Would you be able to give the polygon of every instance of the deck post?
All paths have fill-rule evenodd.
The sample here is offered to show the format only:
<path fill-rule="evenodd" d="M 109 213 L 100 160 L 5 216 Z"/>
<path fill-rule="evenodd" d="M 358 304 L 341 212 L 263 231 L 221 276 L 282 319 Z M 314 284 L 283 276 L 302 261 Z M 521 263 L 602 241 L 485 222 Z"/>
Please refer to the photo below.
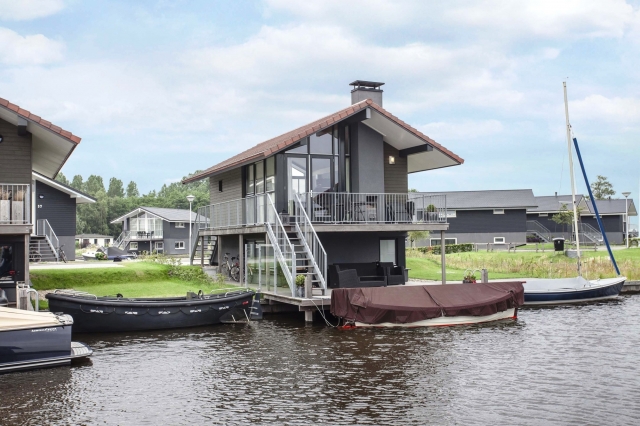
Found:
<path fill-rule="evenodd" d="M 304 290 L 305 288 L 304 297 L 307 298 L 312 298 L 313 285 L 312 280 L 312 275 L 308 274 L 305 279 L 305 283 Z"/>
<path fill-rule="evenodd" d="M 30 234 L 25 234 L 24 239 L 25 252 L 24 257 L 25 261 L 24 262 L 24 278 L 25 282 L 27 285 L 31 285 L 30 276 L 30 265 L 29 261 L 30 241 Z"/>
<path fill-rule="evenodd" d="M 218 267 L 218 272 L 220 272 L 221 271 L 222 259 L 221 255 L 222 251 L 221 244 L 222 240 L 220 235 L 216 236 L 217 261 Z"/>
<path fill-rule="evenodd" d="M 313 321 L 313 311 L 311 310 L 305 310 L 305 322 L 308 323 L 312 323 Z"/>
<path fill-rule="evenodd" d="M 446 274 L 445 253 L 445 239 L 444 234 L 446 233 L 442 230 L 440 231 L 441 257 L 441 265 L 442 285 L 446 284 Z"/>
<path fill-rule="evenodd" d="M 244 282 L 243 272 L 244 270 L 244 253 L 243 240 L 243 236 L 244 235 L 240 234 L 238 235 L 239 241 L 239 252 L 238 257 L 240 273 L 239 280 L 239 285 L 242 286 Z"/>
<path fill-rule="evenodd" d="M 201 268 L 204 268 L 204 254 L 205 238 L 203 235 L 201 238 Z"/>

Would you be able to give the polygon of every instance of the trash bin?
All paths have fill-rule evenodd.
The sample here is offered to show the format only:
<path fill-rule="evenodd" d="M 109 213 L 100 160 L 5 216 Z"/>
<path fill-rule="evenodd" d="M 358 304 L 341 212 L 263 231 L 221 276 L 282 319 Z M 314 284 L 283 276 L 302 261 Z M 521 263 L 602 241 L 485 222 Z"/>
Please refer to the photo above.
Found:
<path fill-rule="evenodd" d="M 560 252 L 564 251 L 565 238 L 553 238 L 554 250 L 556 251 L 560 251 Z"/>

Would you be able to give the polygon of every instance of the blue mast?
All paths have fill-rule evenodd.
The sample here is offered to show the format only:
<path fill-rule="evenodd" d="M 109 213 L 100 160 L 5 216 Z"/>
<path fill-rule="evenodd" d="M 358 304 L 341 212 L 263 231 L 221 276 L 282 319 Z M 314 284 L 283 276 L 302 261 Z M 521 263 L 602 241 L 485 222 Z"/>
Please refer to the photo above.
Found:
<path fill-rule="evenodd" d="M 597 208 L 596 201 L 593 196 L 592 192 L 587 176 L 583 162 L 577 140 L 574 136 L 573 141 L 577 155 L 588 191 L 591 202 L 594 208 L 595 213 L 598 225 L 603 236 L 610 258 L 615 268 L 617 275 L 620 276 L 620 272 L 617 264 L 614 257 L 605 231 Z"/>

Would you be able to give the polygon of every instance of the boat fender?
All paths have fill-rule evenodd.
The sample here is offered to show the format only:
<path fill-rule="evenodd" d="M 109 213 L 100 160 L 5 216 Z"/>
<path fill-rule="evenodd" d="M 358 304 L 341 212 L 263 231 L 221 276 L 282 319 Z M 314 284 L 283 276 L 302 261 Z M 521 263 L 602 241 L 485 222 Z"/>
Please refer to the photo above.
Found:
<path fill-rule="evenodd" d="M 336 327 L 340 330 L 351 330 L 357 328 L 354 322 L 347 322 L 342 326 Z"/>
<path fill-rule="evenodd" d="M 204 298 L 204 294 L 202 290 L 200 289 L 198 293 L 198 297 L 199 299 L 203 299 Z"/>
<path fill-rule="evenodd" d="M 121 293 L 117 293 L 116 298 L 123 298 L 123 295 Z"/>
<path fill-rule="evenodd" d="M 8 305 L 8 299 L 4 290 L 2 289 L 0 289 L 0 307 L 7 307 Z"/>

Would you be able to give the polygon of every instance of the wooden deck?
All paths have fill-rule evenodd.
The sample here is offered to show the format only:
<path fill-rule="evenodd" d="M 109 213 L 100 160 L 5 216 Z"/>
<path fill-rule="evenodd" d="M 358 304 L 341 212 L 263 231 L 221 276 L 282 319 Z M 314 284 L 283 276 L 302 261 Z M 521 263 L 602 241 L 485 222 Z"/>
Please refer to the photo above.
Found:
<path fill-rule="evenodd" d="M 314 228 L 317 233 L 330 232 L 404 232 L 421 230 L 432 231 L 447 231 L 449 227 L 448 223 L 372 223 L 365 223 L 354 224 L 344 223 L 313 223 Z M 239 226 L 209 229 L 199 229 L 199 236 L 243 235 L 248 234 L 262 234 L 266 233 L 266 229 L 265 225 L 244 225 Z"/>

